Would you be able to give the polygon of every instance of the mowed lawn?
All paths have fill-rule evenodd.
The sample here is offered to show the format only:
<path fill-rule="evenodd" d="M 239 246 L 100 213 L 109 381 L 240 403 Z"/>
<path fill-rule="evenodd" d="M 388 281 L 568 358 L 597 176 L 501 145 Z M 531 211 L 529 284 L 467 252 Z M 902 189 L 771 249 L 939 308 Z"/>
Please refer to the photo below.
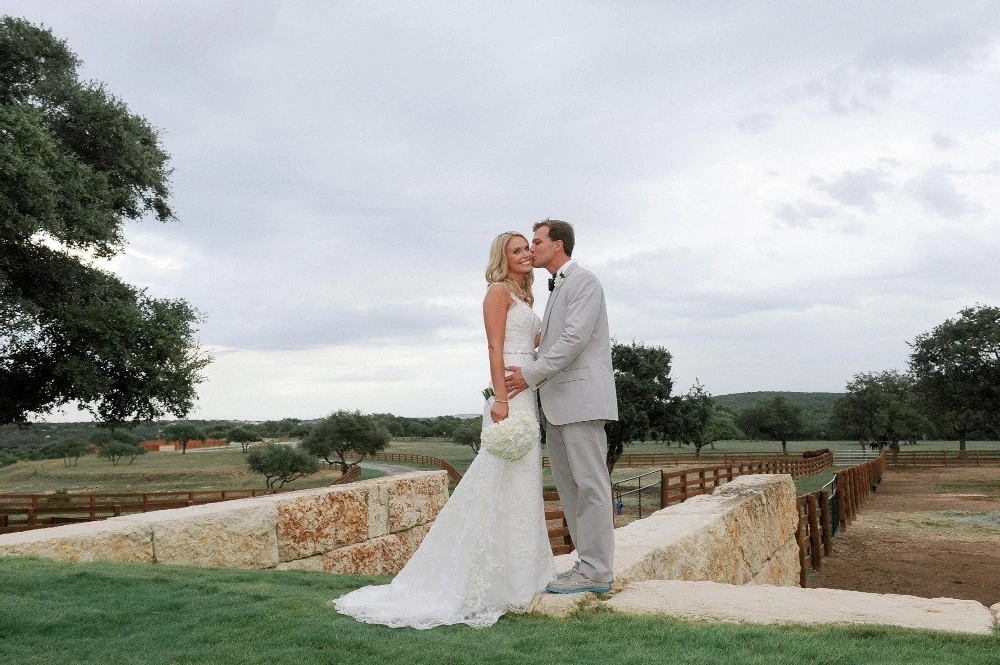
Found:
<path fill-rule="evenodd" d="M 0 560 L 0 582 L 8 600 L 0 605 L 0 662 L 21 665 L 317 665 L 365 663 L 418 665 L 503 663 L 532 665 L 665 663 L 719 665 L 839 664 L 888 665 L 936 664 L 995 665 L 1000 657 L 1000 635 L 962 636 L 871 627 L 767 627 L 714 623 L 692 623 L 662 618 L 642 618 L 595 611 L 581 612 L 563 620 L 531 616 L 507 616 L 489 630 L 455 626 L 421 631 L 370 626 L 336 614 L 330 600 L 361 585 L 390 579 L 297 572 L 213 570 L 159 565 L 92 563 L 85 564 L 9 558 Z"/>

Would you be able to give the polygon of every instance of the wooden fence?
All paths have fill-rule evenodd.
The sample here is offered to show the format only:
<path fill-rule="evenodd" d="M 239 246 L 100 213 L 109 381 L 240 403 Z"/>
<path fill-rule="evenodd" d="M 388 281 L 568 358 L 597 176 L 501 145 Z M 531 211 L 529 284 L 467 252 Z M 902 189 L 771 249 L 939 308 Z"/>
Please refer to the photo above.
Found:
<path fill-rule="evenodd" d="M 430 466 L 435 466 L 444 470 L 448 473 L 449 482 L 454 483 L 460 482 L 462 478 L 462 474 L 451 464 L 447 461 L 439 458 L 421 455 L 402 454 L 394 453 L 378 453 L 373 455 L 368 455 L 367 458 L 371 460 L 394 462 L 415 463 Z"/>
<path fill-rule="evenodd" d="M 227 490 L 171 491 L 139 493 L 100 493 L 96 494 L 66 493 L 31 494 L 26 493 L 0 494 L 0 533 L 14 532 L 78 522 L 96 521 L 125 514 L 177 508 L 275 493 L 275 489 L 235 489 Z"/>
<path fill-rule="evenodd" d="M 817 456 L 806 458 L 785 457 L 759 461 L 746 460 L 730 464 L 690 469 L 672 472 L 664 472 L 661 489 L 662 493 L 662 507 L 679 503 L 693 496 L 710 493 L 717 487 L 742 475 L 755 474 L 790 474 L 795 479 L 811 476 L 831 467 L 833 458 L 831 453 L 827 452 Z"/>
<path fill-rule="evenodd" d="M 967 451 L 964 455 L 957 451 L 908 451 L 888 452 L 888 465 L 893 466 L 969 466 L 992 465 L 1000 464 L 1000 450 L 979 450 Z"/>
<path fill-rule="evenodd" d="M 97 521 L 132 513 L 141 513 L 259 496 L 293 490 L 277 489 L 229 489 L 222 490 L 169 491 L 138 493 L 100 493 L 94 494 L 72 493 L 16 493 L 0 494 L 0 534 L 81 522 Z M 332 481 L 331 485 L 351 483 L 360 479 L 361 469 L 355 466 L 347 473 Z"/>
<path fill-rule="evenodd" d="M 807 569 L 821 570 L 823 556 L 832 554 L 832 539 L 838 528 L 846 528 L 852 523 L 863 504 L 879 485 L 887 468 L 887 457 L 884 453 L 876 459 L 837 472 L 834 479 L 834 492 L 819 490 L 798 497 L 798 507 L 799 519 L 796 536 L 799 550 L 800 568 L 800 586 L 807 587 Z"/>
<path fill-rule="evenodd" d="M 832 466 L 833 457 L 830 451 L 813 457 L 771 457 L 765 460 L 753 461 L 745 460 L 731 464 L 689 469 L 673 472 L 661 472 L 660 508 L 682 502 L 690 497 L 709 493 L 722 484 L 742 475 L 783 473 L 798 478 L 814 475 Z M 573 546 L 562 508 L 546 508 L 546 520 L 549 525 L 548 531 L 554 554 L 573 552 Z M 559 501 L 557 492 L 545 492 L 542 499 L 547 502 Z M 647 463 L 650 456 L 635 456 L 641 460 L 640 467 L 657 466 Z M 561 525 L 552 522 L 561 519 Z"/>
<path fill-rule="evenodd" d="M 567 554 L 574 550 L 574 545 L 570 536 L 567 522 L 560 502 L 553 507 L 546 507 L 545 512 L 545 520 L 548 525 L 548 534 L 551 548 L 554 555 Z M 558 492 L 543 492 L 543 501 L 547 503 L 559 502 Z"/>
<path fill-rule="evenodd" d="M 674 466 L 693 463 L 714 462 L 722 464 L 733 464 L 737 462 L 786 459 L 791 460 L 801 459 L 801 454 L 787 454 L 779 452 L 747 452 L 743 453 L 709 452 L 704 452 L 699 455 L 694 453 L 649 453 L 623 454 L 616 463 L 616 467 L 643 468 Z M 549 468 L 550 464 L 548 457 L 542 457 L 542 468 Z"/>

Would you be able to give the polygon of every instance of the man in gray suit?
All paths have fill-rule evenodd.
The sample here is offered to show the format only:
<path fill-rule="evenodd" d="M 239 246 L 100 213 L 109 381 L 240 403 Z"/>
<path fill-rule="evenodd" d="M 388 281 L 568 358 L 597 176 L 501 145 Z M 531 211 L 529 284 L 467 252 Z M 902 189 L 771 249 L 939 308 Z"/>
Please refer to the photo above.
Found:
<path fill-rule="evenodd" d="M 546 589 L 554 593 L 607 592 L 613 582 L 614 533 L 610 481 L 606 464 L 608 444 L 603 423 L 619 418 L 611 355 L 611 343 L 603 289 L 595 276 L 571 259 L 575 240 L 573 227 L 565 221 L 547 219 L 534 225 L 532 266 L 550 271 L 550 293 L 542 323 L 542 335 L 537 360 L 522 367 L 508 367 L 507 388 L 510 398 L 530 387 L 538 390 L 544 421 L 548 454 L 556 485 L 579 560 L 575 566 L 552 582 Z"/>

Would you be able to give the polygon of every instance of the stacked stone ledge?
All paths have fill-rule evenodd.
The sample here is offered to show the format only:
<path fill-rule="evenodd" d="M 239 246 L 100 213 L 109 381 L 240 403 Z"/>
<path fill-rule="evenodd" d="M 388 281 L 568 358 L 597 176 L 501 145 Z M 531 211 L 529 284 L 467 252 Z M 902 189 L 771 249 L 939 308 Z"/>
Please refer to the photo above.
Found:
<path fill-rule="evenodd" d="M 355 574 L 389 574 L 398 572 L 414 552 L 449 496 L 446 471 L 410 473 L 355 483 L 113 518 L 103 521 L 78 524 L 0 535 L 0 556 L 35 556 L 76 561 L 122 561 L 252 569 L 306 569 Z"/>
<path fill-rule="evenodd" d="M 647 519 L 635 521 L 615 531 L 616 585 L 620 587 L 629 583 L 655 579 L 702 580 L 734 584 L 765 584 L 781 586 L 797 586 L 799 578 L 798 546 L 795 537 L 798 520 L 794 482 L 786 475 L 753 475 L 740 477 L 717 489 L 710 495 L 702 495 L 656 512 Z"/>
<path fill-rule="evenodd" d="M 789 475 L 749 475 L 740 477 L 718 488 L 711 495 L 702 495 L 663 509 L 615 530 L 615 592 L 652 580 L 710 581 L 734 585 L 798 586 L 800 567 L 795 535 L 798 522 L 795 485 Z M 535 611 L 562 617 L 575 609 L 580 601 L 591 602 L 595 598 L 544 594 L 536 598 Z M 557 570 L 567 570 L 576 559 L 575 553 L 557 557 Z"/>

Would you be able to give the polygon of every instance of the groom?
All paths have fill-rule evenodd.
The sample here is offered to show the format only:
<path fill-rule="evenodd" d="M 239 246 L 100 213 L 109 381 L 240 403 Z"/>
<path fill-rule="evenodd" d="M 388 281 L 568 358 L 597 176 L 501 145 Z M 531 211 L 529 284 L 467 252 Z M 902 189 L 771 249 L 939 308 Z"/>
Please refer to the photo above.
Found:
<path fill-rule="evenodd" d="M 614 536 L 610 480 L 606 463 L 608 445 L 603 423 L 619 418 L 611 357 L 611 345 L 604 293 L 595 275 L 571 259 L 574 246 L 574 228 L 566 221 L 547 219 L 535 224 L 531 251 L 533 267 L 547 269 L 553 276 L 549 281 L 550 294 L 545 311 L 537 360 L 521 367 L 506 367 L 511 373 L 505 383 L 510 398 L 530 387 L 538 390 L 544 421 L 549 458 L 556 485 L 579 560 L 575 566 L 548 585 L 547 590 L 555 593 L 608 592 L 613 581 Z"/>

